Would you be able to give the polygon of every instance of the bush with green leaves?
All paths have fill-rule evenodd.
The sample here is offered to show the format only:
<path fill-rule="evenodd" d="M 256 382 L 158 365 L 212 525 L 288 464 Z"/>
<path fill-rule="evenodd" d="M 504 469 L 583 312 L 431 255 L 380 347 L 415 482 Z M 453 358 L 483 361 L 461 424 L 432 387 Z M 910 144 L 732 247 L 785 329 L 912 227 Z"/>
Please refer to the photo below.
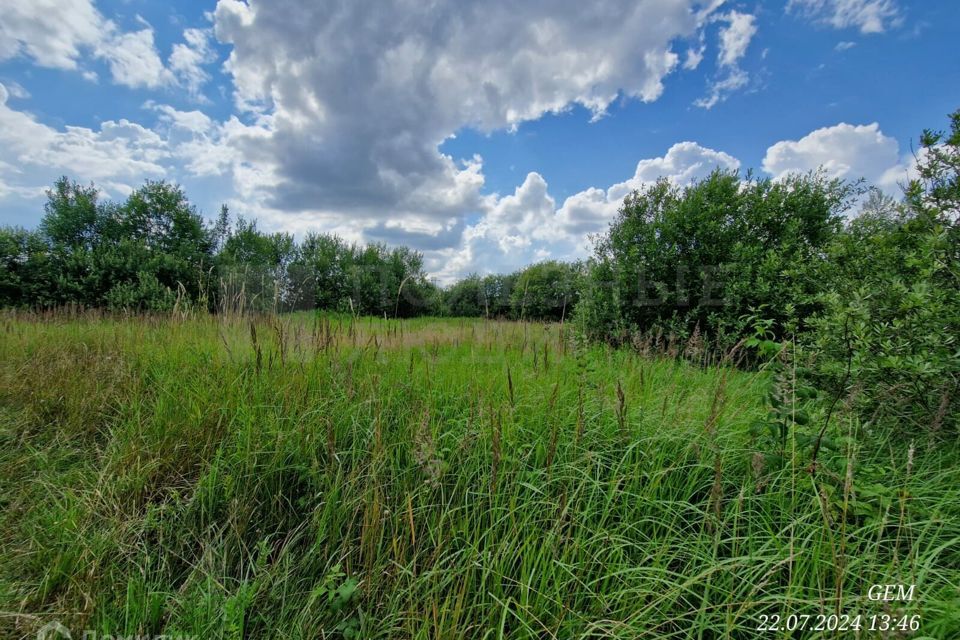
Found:
<path fill-rule="evenodd" d="M 743 318 L 758 314 L 773 321 L 772 328 L 778 338 L 797 329 L 802 320 L 817 308 L 817 267 L 824 259 L 823 249 L 840 230 L 842 213 L 849 207 L 859 187 L 815 173 L 791 176 L 779 181 L 760 179 L 734 171 L 716 170 L 704 179 L 682 188 L 663 180 L 628 196 L 606 235 L 599 239 L 583 297 L 582 313 L 590 316 L 587 325 L 595 337 L 622 338 L 612 331 L 658 330 L 684 335 L 696 330 L 730 345 L 750 333 Z"/>
<path fill-rule="evenodd" d="M 113 309 L 158 311 L 190 307 L 213 310 L 276 311 L 327 309 L 367 315 L 407 317 L 441 312 L 441 291 L 423 272 L 423 255 L 406 247 L 389 248 L 382 244 L 354 245 L 330 235 L 310 234 L 299 244 L 291 234 L 266 232 L 242 217 L 233 222 L 225 206 L 213 225 L 208 226 L 179 186 L 149 180 L 122 204 L 101 200 L 97 187 L 81 185 L 63 177 L 49 190 L 44 216 L 37 231 L 0 227 L 0 306 L 47 307 L 69 304 Z"/>
<path fill-rule="evenodd" d="M 309 233 L 300 246 L 290 269 L 291 279 L 297 286 L 311 289 L 316 308 L 356 314 L 392 317 L 408 317 L 437 313 L 439 304 L 439 290 L 427 277 L 423 267 L 423 255 L 406 247 L 390 248 L 382 244 L 357 245 L 348 243 L 335 236 Z M 299 296 L 304 300 L 312 298 L 308 292 Z"/>
<path fill-rule="evenodd" d="M 51 306 L 72 303 L 88 306 L 142 310 L 170 310 L 177 302 L 202 302 L 208 288 L 208 270 L 213 267 L 213 242 L 200 216 L 179 187 L 163 182 L 148 181 L 122 204 L 100 201 L 96 186 L 83 186 L 61 177 L 48 192 L 45 214 L 36 232 L 13 229 L 0 229 L 0 303 L 6 306 Z"/>
<path fill-rule="evenodd" d="M 0 227 L 0 307 L 45 306 L 51 303 L 51 292 L 54 274 L 47 251 L 47 245 L 42 233 L 18 228 Z"/>
<path fill-rule="evenodd" d="M 444 310 L 446 314 L 456 317 L 481 317 L 486 316 L 484 301 L 483 278 L 476 274 L 471 274 L 447 288 L 444 293 Z"/>
<path fill-rule="evenodd" d="M 854 410 L 866 426 L 894 425 L 900 433 L 957 433 L 960 380 L 960 238 L 956 214 L 960 207 L 957 175 L 960 168 L 960 111 L 952 115 L 951 135 L 924 132 L 924 150 L 918 156 L 918 178 L 909 184 L 903 204 L 874 197 L 829 247 L 822 277 L 827 291 L 821 296 L 822 310 L 809 321 L 811 331 L 801 339 L 812 364 L 810 379 Z"/>
<path fill-rule="evenodd" d="M 544 261 L 527 267 L 516 274 L 510 298 L 510 303 L 514 317 L 522 319 L 535 319 L 559 321 L 571 313 L 579 297 L 581 265 L 556 261 Z"/>

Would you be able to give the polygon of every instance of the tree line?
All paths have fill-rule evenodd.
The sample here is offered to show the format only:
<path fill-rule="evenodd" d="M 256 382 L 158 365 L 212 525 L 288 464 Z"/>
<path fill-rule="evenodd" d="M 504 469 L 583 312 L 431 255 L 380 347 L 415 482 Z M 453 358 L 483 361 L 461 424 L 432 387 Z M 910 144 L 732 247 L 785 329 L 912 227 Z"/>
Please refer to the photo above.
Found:
<path fill-rule="evenodd" d="M 189 308 L 216 311 L 288 311 L 318 309 L 355 314 L 395 317 L 442 315 L 560 320 L 571 313 L 576 302 L 582 266 L 551 261 L 535 264 L 511 274 L 482 277 L 474 275 L 443 289 L 425 274 L 422 254 L 407 247 L 350 243 L 334 235 L 310 232 L 299 242 L 289 233 L 268 233 L 258 228 L 256 221 L 232 217 L 225 205 L 214 223 L 207 224 L 179 186 L 162 181 L 148 181 L 121 203 L 101 199 L 96 185 L 82 185 L 62 176 L 50 189 L 38 229 L 0 227 L 0 307 L 50 308 L 67 305 L 116 310 L 157 312 Z"/>

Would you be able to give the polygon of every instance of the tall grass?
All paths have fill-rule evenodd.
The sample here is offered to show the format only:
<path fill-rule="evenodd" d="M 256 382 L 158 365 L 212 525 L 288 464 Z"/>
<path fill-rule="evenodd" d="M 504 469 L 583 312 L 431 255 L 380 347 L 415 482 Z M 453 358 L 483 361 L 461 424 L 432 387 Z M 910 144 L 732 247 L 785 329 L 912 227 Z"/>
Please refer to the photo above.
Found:
<path fill-rule="evenodd" d="M 767 374 L 686 365 L 678 359 L 585 345 L 557 326 L 450 319 L 378 320 L 336 316 L 131 318 L 52 314 L 43 317 L 7 315 L 0 322 L 0 636 L 31 637 L 50 619 L 101 634 L 180 634 L 203 638 L 601 638 L 701 638 L 822 637 L 820 633 L 758 632 L 761 614 L 908 613 L 922 617 L 917 637 L 960 638 L 960 492 L 955 449 L 910 447 L 875 434 L 867 444 L 846 444 L 847 474 L 840 494 L 811 475 L 799 455 L 775 471 L 758 463 L 747 426 L 766 413 Z M 883 603 L 867 600 L 869 586 L 883 583 L 917 584 L 914 601 Z M 861 470 L 887 469 L 884 486 L 860 485 Z M 862 631 L 859 637 L 900 637 Z M 834 431 L 849 427 L 838 414 Z"/>

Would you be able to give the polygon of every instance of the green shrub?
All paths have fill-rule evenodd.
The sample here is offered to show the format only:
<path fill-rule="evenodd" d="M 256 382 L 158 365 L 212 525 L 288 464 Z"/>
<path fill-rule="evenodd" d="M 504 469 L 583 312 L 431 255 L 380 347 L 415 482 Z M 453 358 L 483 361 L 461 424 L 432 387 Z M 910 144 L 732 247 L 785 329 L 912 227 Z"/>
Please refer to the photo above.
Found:
<path fill-rule="evenodd" d="M 828 290 L 821 298 L 824 309 L 810 320 L 812 331 L 801 339 L 813 364 L 810 375 L 815 383 L 841 399 L 868 425 L 891 425 L 901 434 L 921 432 L 956 432 L 958 425 L 958 389 L 960 385 L 960 235 L 957 224 L 958 203 L 957 174 L 960 164 L 960 111 L 952 115 L 952 135 L 924 132 L 924 151 L 919 154 L 918 178 L 909 185 L 903 205 L 874 197 L 865 209 L 829 247 L 828 260 L 821 276 Z"/>
<path fill-rule="evenodd" d="M 681 189 L 664 180 L 628 196 L 608 233 L 599 240 L 582 300 L 585 313 L 601 330 L 597 333 L 609 335 L 611 330 L 657 330 L 685 335 L 697 330 L 713 338 L 723 337 L 727 347 L 750 333 L 744 317 L 759 314 L 771 320 L 773 333 L 779 338 L 795 330 L 816 307 L 819 282 L 815 276 L 824 258 L 823 249 L 840 230 L 841 213 L 847 209 L 859 188 L 815 173 L 774 182 L 719 169 L 705 179 Z"/>

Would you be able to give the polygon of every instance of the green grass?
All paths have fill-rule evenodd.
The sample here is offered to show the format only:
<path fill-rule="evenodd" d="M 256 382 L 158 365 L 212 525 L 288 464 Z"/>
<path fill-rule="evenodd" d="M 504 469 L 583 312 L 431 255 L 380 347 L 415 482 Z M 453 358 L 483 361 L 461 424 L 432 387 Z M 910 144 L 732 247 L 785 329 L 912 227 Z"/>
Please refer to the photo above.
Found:
<path fill-rule="evenodd" d="M 919 614 L 919 637 L 960 638 L 960 477 L 956 447 L 917 447 L 908 462 L 909 443 L 876 436 L 846 442 L 841 456 L 856 461 L 847 480 L 811 475 L 799 453 L 780 470 L 755 468 L 749 425 L 767 413 L 768 375 L 641 357 L 630 351 L 578 344 L 569 327 L 462 320 L 380 320 L 301 316 L 251 320 L 76 317 L 54 314 L 44 317 L 6 315 L 0 327 L 0 637 L 31 637 L 50 619 L 103 635 L 188 635 L 197 638 L 688 638 L 823 637 L 820 633 L 757 632 L 761 614 Z M 866 599 L 870 584 L 917 584 L 913 602 L 878 603 Z M 902 637 L 862 631 L 859 637 Z"/>

